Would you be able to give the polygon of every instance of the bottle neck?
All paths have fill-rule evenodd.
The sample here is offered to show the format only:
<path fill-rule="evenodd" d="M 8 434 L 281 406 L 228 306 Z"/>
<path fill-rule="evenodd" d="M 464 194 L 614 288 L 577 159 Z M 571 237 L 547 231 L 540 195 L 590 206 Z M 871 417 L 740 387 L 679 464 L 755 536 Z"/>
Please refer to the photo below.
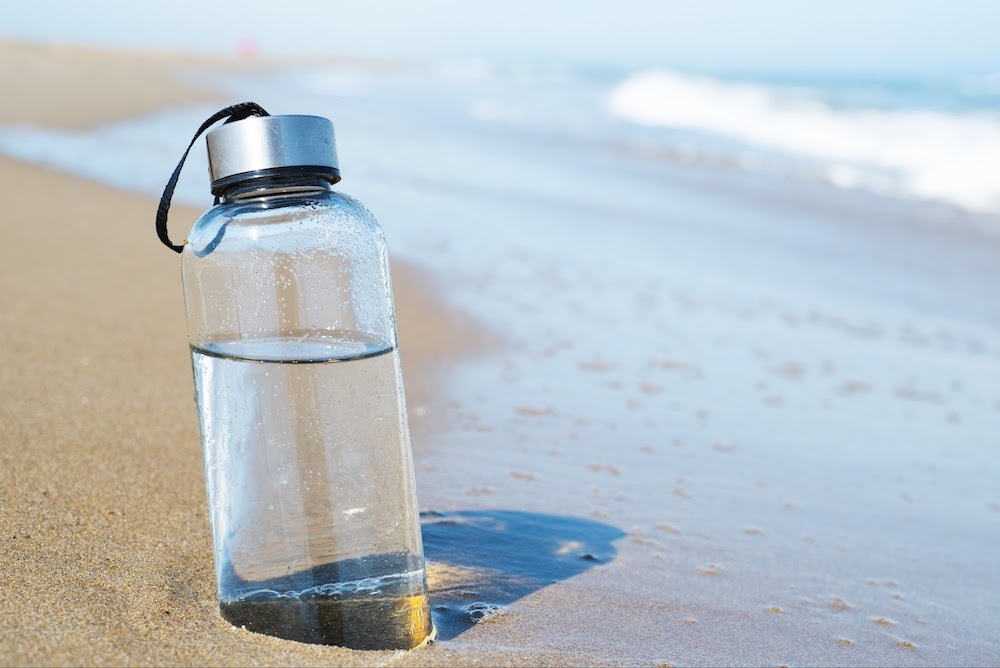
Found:
<path fill-rule="evenodd" d="M 327 176 L 309 173 L 297 174 L 275 174 L 253 177 L 227 184 L 216 190 L 220 203 L 226 203 L 264 197 L 288 195 L 317 194 L 323 192 L 332 191 L 332 184 Z"/>

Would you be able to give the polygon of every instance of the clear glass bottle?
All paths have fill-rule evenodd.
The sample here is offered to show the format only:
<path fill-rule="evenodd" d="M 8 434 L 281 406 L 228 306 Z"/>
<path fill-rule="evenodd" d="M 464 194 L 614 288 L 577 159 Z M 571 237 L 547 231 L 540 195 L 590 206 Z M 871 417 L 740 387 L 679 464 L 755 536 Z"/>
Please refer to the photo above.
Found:
<path fill-rule="evenodd" d="M 331 122 L 315 116 L 251 117 L 222 126 L 207 135 L 214 193 L 221 201 L 197 221 L 183 250 L 183 277 L 206 474 L 221 614 L 235 626 L 288 639 L 366 649 L 412 648 L 432 633 L 386 248 L 379 224 L 361 203 L 331 188 L 339 180 Z"/>

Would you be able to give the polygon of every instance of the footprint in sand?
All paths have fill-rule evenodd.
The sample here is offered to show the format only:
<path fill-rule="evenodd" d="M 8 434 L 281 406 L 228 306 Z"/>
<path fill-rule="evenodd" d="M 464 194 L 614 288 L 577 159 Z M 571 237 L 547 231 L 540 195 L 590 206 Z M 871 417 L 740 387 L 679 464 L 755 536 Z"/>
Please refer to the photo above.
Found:
<path fill-rule="evenodd" d="M 517 413 L 524 416 L 532 416 L 530 417 L 552 415 L 555 411 L 550 407 L 519 406 L 515 409 Z"/>
<path fill-rule="evenodd" d="M 804 376 L 805 372 L 804 366 L 796 362 L 791 361 L 787 361 L 773 370 L 778 375 L 788 380 L 799 380 Z"/>
<path fill-rule="evenodd" d="M 602 373 L 611 369 L 612 365 L 606 362 L 599 360 L 594 360 L 590 361 L 585 361 L 578 364 L 579 368 L 584 371 Z"/>
<path fill-rule="evenodd" d="M 839 596 L 833 596 L 832 599 L 832 606 L 834 610 L 842 611 L 846 611 L 851 610 L 853 606 L 852 606 Z"/>
<path fill-rule="evenodd" d="M 590 472 L 595 473 L 606 473 L 617 478 L 621 476 L 621 472 L 619 468 L 613 465 L 597 464 L 588 464 L 587 467 Z"/>
<path fill-rule="evenodd" d="M 858 380 L 845 380 L 838 388 L 838 393 L 845 396 L 855 395 L 868 392 L 872 389 L 870 384 L 866 382 Z"/>

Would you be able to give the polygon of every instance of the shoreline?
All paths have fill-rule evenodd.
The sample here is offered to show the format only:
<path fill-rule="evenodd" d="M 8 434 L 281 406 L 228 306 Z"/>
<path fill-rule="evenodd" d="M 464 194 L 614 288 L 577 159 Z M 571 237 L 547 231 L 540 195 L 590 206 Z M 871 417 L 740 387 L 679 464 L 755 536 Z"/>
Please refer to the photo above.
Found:
<path fill-rule="evenodd" d="M 404 71 L 411 65 L 397 60 L 364 59 L 347 56 L 330 56 L 310 58 L 274 55 L 246 56 L 215 54 L 191 54 L 158 50 L 131 51 L 68 43 L 48 44 L 0 40 L 0 83 L 8 94 L 0 113 L 0 125 L 32 125 L 59 130 L 83 130 L 99 124 L 121 121 L 154 113 L 172 107 L 202 103 L 235 103 L 208 83 L 198 83 L 206 72 L 255 73 L 279 71 L 305 63 L 376 72 Z"/>
<path fill-rule="evenodd" d="M 1000 279 L 1000 248 L 965 224 L 946 227 L 948 213 L 824 190 L 779 185 L 637 164 L 602 153 L 579 165 L 574 152 L 450 126 L 447 114 L 412 137 L 414 155 L 455 154 L 425 167 L 441 181 L 386 170 L 409 115 L 369 120 L 371 105 L 339 101 L 336 113 L 366 154 L 352 156 L 351 190 L 376 209 L 406 261 L 392 264 L 432 604 L 442 640 L 424 651 L 379 656 L 291 643 L 232 629 L 218 616 L 177 259 L 155 240 L 152 199 L 2 158 L 0 173 L 13 191 L 0 271 L 6 301 L 0 333 L 0 528 L 15 538 L 0 555 L 5 637 L 0 659 L 24 663 L 483 664 L 556 665 L 761 664 L 974 665 L 995 663 L 994 607 L 977 592 L 997 588 L 990 556 L 1000 511 L 994 438 L 1000 423 L 998 309 L 988 287 Z M 178 205 L 170 227 L 177 237 L 198 212 Z M 513 175 L 529 159 L 531 182 Z M 446 178 L 471 165 L 474 179 Z M 594 166 L 601 174 L 601 189 L 590 193 Z"/>
<path fill-rule="evenodd" d="M 97 124 L 118 121 L 151 113 L 166 107 L 221 100 L 219 93 L 181 81 L 178 73 L 189 67 L 211 65 L 216 67 L 235 65 L 235 61 L 193 58 L 160 53 L 130 54 L 89 47 L 0 42 L 0 82 L 9 95 L 0 111 L 0 125 L 29 124 L 58 129 L 84 129 Z"/>
<path fill-rule="evenodd" d="M 397 653 L 356 654 L 350 650 L 293 643 L 234 629 L 218 614 L 199 439 L 177 256 L 160 247 L 152 224 L 157 200 L 0 156 L 0 177 L 13 194 L 1 228 L 0 285 L 5 295 L 0 346 L 0 530 L 10 543 L 0 554 L 0 615 L 5 631 L 0 647 L 0 662 L 7 664 L 140 664 L 344 665 L 395 658 Z M 173 82 L 176 60 L 157 56 L 128 59 L 107 52 L 0 45 L 0 56 L 18 50 L 36 69 L 6 58 L 0 69 L 0 85 L 15 92 L 22 105 L 4 109 L 0 123 L 32 122 L 58 128 L 78 128 L 147 113 L 162 106 L 218 100 L 221 96 Z M 435 405 L 443 373 L 487 334 L 468 318 L 443 305 L 426 270 L 394 259 L 392 264 L 401 352 L 409 406 Z M 170 212 L 175 231 L 190 225 L 201 212 L 177 204 Z M 431 436 L 431 422 L 410 419 L 415 454 Z M 55 104 L 78 89 L 62 87 L 68 82 L 89 89 L 88 102 L 80 105 Z M 124 92 L 121 84 L 143 71 L 145 85 Z M 104 74 L 96 83 L 88 78 L 98 66 Z"/>
<path fill-rule="evenodd" d="M 349 650 L 303 645 L 243 632 L 235 639 L 232 628 L 218 615 L 196 413 L 191 397 L 190 363 L 177 258 L 159 245 L 152 224 L 156 201 L 0 157 L 0 177 L 20 195 L 5 223 L 0 284 L 6 296 L 0 350 L 0 531 L 11 541 L 0 555 L 0 584 L 7 593 L 0 605 L 6 638 L 0 643 L 0 662 L 19 665 L 56 664 L 250 664 L 351 665 L 359 659 Z M 453 345 L 481 335 L 474 326 L 442 305 L 423 270 L 395 260 L 392 264 L 408 405 L 435 407 L 442 375 L 467 347 Z M 431 423 L 410 419 L 415 458 L 433 434 Z M 178 206 L 171 212 L 177 224 L 198 212 Z M 41 219 L 35 206 L 47 202 Z M 59 197 L 48 196 L 55 181 Z"/>

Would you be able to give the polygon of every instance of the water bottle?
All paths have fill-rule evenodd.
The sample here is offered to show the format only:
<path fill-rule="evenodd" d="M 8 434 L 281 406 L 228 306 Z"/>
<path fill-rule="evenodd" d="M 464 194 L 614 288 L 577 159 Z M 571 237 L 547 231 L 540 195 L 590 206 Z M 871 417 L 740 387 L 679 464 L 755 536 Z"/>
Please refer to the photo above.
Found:
<path fill-rule="evenodd" d="M 426 640 L 432 631 L 386 248 L 382 232 L 373 215 L 358 201 L 332 188 L 340 179 L 332 122 L 317 116 L 272 116 L 252 102 L 227 108 L 206 121 L 194 139 L 219 120 L 229 120 L 206 135 L 215 205 L 200 217 L 182 246 L 171 243 L 166 233 L 166 214 L 183 159 L 169 182 L 156 219 L 160 240 L 182 255 L 184 289 L 206 477 L 221 615 L 235 626 L 288 639 L 363 649 L 413 648 Z"/>

